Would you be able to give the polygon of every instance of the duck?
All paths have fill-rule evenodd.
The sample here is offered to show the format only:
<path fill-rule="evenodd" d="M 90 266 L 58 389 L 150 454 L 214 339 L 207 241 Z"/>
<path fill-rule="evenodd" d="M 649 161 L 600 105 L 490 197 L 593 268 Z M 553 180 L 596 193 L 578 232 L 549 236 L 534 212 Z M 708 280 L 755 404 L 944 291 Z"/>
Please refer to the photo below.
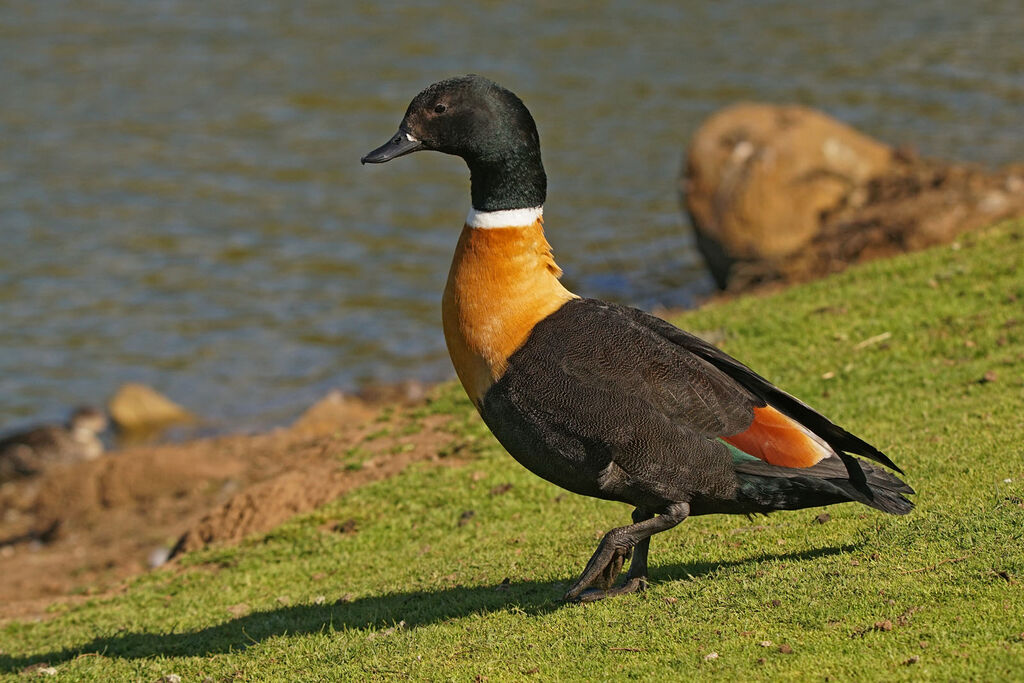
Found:
<path fill-rule="evenodd" d="M 94 460 L 104 453 L 104 446 L 99 436 L 109 426 L 105 413 L 92 406 L 81 406 L 74 410 L 66 424 L 48 424 L 38 425 L 0 438 L 0 483 L 28 478 L 39 474 L 51 464 Z"/>
<path fill-rule="evenodd" d="M 713 514 L 754 514 L 856 502 L 886 513 L 904 515 L 913 510 L 912 488 L 890 471 L 904 473 L 889 457 L 707 341 L 639 309 L 574 294 L 560 282 L 561 273 L 545 236 L 543 215 L 547 186 L 537 126 L 526 106 L 513 92 L 484 77 L 472 74 L 435 82 L 412 99 L 395 135 L 360 159 L 377 165 L 418 151 L 435 151 L 462 158 L 469 168 L 471 205 L 457 242 L 442 299 L 442 329 L 456 375 L 485 424 L 508 453 L 531 472 L 568 491 L 632 506 L 631 523 L 609 530 L 563 598 L 566 602 L 588 602 L 647 589 L 650 539 L 693 516 Z M 617 584 L 627 560 L 629 570 Z"/>

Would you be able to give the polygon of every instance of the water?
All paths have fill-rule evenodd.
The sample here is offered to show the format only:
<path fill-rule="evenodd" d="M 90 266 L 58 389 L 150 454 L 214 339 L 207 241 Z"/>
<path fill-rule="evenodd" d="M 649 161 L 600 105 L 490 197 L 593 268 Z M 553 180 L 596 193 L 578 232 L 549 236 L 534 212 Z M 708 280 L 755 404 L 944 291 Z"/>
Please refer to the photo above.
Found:
<path fill-rule="evenodd" d="M 922 153 L 993 164 L 1024 159 L 1024 48 L 1024 14 L 1015 0 L 916 3 L 755 1 L 680 2 L 581 2 L 549 9 L 492 2 L 229 1 L 44 0 L 3 4 L 0 16 L 0 428 L 34 419 L 59 418 L 76 402 L 102 403 L 122 381 L 142 381 L 234 429 L 282 423 L 331 388 L 353 389 L 363 382 L 451 377 L 439 324 L 439 296 L 468 201 L 468 174 L 459 160 L 434 154 L 414 155 L 380 167 L 360 167 L 357 159 L 392 135 L 410 98 L 434 80 L 470 71 L 485 74 L 519 93 L 538 119 L 550 183 L 545 222 L 568 286 L 578 292 L 641 306 L 686 306 L 711 288 L 678 207 L 674 188 L 686 142 L 705 115 L 738 100 L 797 102 L 819 107 L 880 138 L 916 146 Z"/>

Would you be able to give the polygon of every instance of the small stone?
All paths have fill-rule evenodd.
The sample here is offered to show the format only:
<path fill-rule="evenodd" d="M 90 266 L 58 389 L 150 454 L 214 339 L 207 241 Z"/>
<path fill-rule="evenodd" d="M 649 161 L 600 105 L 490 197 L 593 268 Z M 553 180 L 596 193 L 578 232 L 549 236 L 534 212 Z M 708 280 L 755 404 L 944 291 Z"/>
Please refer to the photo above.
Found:
<path fill-rule="evenodd" d="M 334 525 L 333 531 L 343 535 L 350 535 L 357 532 L 357 522 L 353 519 L 348 519 Z"/>
<path fill-rule="evenodd" d="M 238 603 L 238 604 L 227 607 L 227 611 L 234 617 L 238 618 L 247 615 L 250 611 L 250 606 L 246 603 Z"/>
<path fill-rule="evenodd" d="M 711 661 L 715 660 L 719 658 L 719 654 L 716 652 L 711 652 L 704 656 L 704 661 Z"/>
<path fill-rule="evenodd" d="M 319 595 L 314 598 L 314 604 L 318 605 L 322 605 L 325 604 L 326 600 L 326 596 L 322 595 Z"/>
<path fill-rule="evenodd" d="M 773 645 L 772 641 L 768 640 L 764 640 L 759 642 L 760 647 L 770 647 Z"/>
<path fill-rule="evenodd" d="M 148 566 L 152 569 L 158 568 L 167 562 L 170 556 L 171 548 L 165 547 L 159 547 L 152 550 L 149 554 L 147 560 Z"/>
<path fill-rule="evenodd" d="M 20 671 L 24 675 L 28 674 L 51 675 L 55 675 L 57 670 L 46 662 L 40 662 L 27 666 Z"/>
<path fill-rule="evenodd" d="M 793 648 L 787 644 L 783 644 L 779 646 L 779 652 L 783 654 L 790 654 L 793 652 Z"/>
<path fill-rule="evenodd" d="M 510 483 L 504 483 L 490 489 L 489 494 L 491 497 L 502 495 L 508 492 L 514 486 Z"/>
<path fill-rule="evenodd" d="M 180 423 L 194 421 L 194 416 L 186 410 L 150 387 L 140 384 L 130 383 L 121 386 L 108 403 L 108 410 L 114 422 L 120 429 L 130 431 L 142 431 Z"/>

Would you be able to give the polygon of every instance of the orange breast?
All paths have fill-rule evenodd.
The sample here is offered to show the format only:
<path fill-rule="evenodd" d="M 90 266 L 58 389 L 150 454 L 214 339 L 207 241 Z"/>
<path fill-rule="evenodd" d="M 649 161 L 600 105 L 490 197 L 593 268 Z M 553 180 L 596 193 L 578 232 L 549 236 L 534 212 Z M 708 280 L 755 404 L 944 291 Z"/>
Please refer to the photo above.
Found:
<path fill-rule="evenodd" d="M 747 430 L 739 434 L 721 438 L 746 453 L 774 465 L 795 468 L 810 467 L 833 452 L 803 426 L 770 406 L 754 409 L 754 422 Z"/>
<path fill-rule="evenodd" d="M 449 274 L 442 305 L 445 339 L 456 371 L 469 396 L 478 406 L 487 390 L 505 372 L 508 357 L 524 343 L 535 325 L 575 296 L 558 282 L 561 271 L 553 260 L 550 246 L 544 237 L 542 222 L 539 218 L 532 226 L 505 228 L 474 228 L 466 225 L 461 234 Z"/>

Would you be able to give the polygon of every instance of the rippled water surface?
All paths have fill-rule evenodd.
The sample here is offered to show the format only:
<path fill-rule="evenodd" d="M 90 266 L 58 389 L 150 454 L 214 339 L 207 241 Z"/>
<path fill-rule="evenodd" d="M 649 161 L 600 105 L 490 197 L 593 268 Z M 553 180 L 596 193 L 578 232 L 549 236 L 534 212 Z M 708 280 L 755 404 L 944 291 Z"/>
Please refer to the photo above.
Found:
<path fill-rule="evenodd" d="M 468 205 L 468 174 L 459 159 L 422 153 L 380 167 L 359 167 L 358 158 L 393 133 L 411 96 L 436 79 L 467 72 L 483 73 L 518 92 L 539 124 L 550 182 L 545 224 L 571 290 L 641 306 L 685 306 L 710 287 L 677 204 L 675 182 L 686 141 L 706 114 L 740 99 L 816 105 L 884 140 L 911 144 L 927 154 L 997 163 L 1024 159 L 1024 14 L 1015 0 L 929 3 L 739 1 L 705 2 L 584 2 L 551 10 L 493 2 L 341 2 L 45 0 L 0 6 L 0 428 L 30 419 L 58 417 L 79 401 L 102 402 L 123 380 L 145 381 L 194 410 L 237 428 L 281 423 L 329 389 L 413 377 L 434 381 L 451 375 L 440 330 L 439 301 L 450 255 Z"/>

